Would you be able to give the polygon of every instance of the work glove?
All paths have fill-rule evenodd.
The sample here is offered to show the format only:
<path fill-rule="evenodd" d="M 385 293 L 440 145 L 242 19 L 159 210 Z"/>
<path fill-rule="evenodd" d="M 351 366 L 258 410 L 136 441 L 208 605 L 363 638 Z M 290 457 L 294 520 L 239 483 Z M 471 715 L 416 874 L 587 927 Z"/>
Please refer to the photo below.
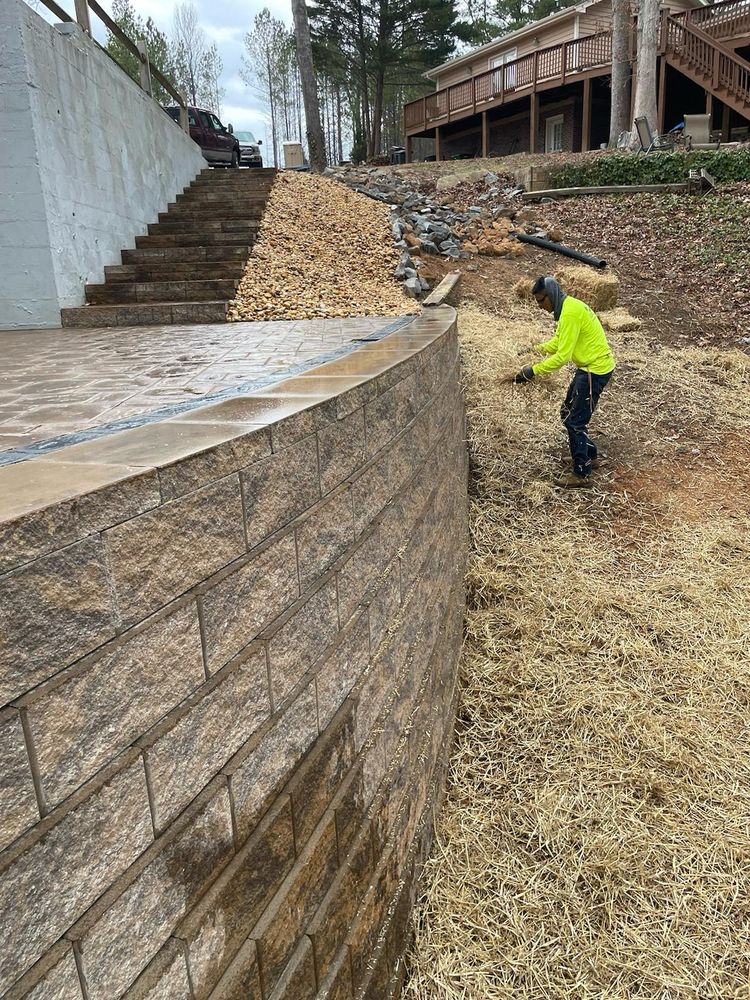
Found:
<path fill-rule="evenodd" d="M 527 365 L 520 370 L 512 380 L 517 384 L 524 384 L 533 380 L 534 376 L 533 366 Z"/>

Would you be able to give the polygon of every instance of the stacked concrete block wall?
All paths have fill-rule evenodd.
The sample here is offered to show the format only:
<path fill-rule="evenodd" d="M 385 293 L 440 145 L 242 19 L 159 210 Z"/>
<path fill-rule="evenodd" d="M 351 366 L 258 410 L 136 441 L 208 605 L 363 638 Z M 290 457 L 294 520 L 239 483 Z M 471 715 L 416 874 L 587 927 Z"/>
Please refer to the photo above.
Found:
<path fill-rule="evenodd" d="M 0 996 L 5 1000 L 143 1000 L 256 998 L 260 1000 L 382 1000 L 399 992 L 408 922 L 438 803 L 455 714 L 467 533 L 467 462 L 454 311 L 440 306 L 395 335 L 327 368 L 317 384 L 339 381 L 342 387 L 313 405 L 279 384 L 277 400 L 290 414 L 261 426 L 231 422 L 252 397 L 216 404 L 189 415 L 0 470 L 6 501 L 25 491 L 37 503 L 0 526 L 0 775 Z M 205 445 L 175 460 L 153 458 L 178 423 L 183 436 L 199 430 Z M 55 476 L 77 477 L 83 489 L 58 503 L 44 502 Z M 131 440 L 144 450 L 143 468 L 120 465 Z M 209 424 L 224 440 L 205 448 Z"/>

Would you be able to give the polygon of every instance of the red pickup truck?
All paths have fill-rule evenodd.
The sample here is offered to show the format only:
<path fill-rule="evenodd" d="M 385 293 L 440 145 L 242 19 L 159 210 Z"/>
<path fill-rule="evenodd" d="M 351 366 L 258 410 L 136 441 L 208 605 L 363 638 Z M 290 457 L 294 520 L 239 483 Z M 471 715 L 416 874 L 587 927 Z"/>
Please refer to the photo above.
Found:
<path fill-rule="evenodd" d="M 239 141 L 234 137 L 231 123 L 225 127 L 213 112 L 193 107 L 188 107 L 188 117 L 190 136 L 200 147 L 204 157 L 211 165 L 221 165 L 234 168 L 239 167 L 241 153 Z M 177 123 L 180 119 L 180 107 L 166 107 L 166 111 Z"/>

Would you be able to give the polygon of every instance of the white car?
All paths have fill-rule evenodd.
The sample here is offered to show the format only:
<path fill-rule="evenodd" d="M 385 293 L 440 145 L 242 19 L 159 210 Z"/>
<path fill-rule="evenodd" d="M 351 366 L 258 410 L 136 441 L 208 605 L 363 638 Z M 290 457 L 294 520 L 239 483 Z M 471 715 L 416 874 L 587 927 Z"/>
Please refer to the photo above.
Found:
<path fill-rule="evenodd" d="M 240 147 L 240 166 L 262 167 L 263 163 L 260 148 L 262 144 L 262 140 L 256 140 L 251 132 L 247 131 L 235 131 L 234 136 L 239 141 Z"/>

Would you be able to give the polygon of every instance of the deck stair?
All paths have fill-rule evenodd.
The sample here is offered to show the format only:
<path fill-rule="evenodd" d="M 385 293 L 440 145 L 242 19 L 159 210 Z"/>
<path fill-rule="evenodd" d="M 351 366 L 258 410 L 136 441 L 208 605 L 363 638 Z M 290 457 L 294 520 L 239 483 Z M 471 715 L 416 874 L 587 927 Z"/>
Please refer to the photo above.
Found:
<path fill-rule="evenodd" d="M 135 237 L 135 248 L 121 251 L 122 264 L 105 267 L 105 282 L 85 286 L 86 306 L 62 308 L 62 325 L 66 327 L 90 327 L 218 323 L 226 321 L 227 308 L 234 296 L 259 229 L 261 219 L 276 172 L 272 169 L 219 171 L 207 167 L 149 227 L 147 234 Z"/>

